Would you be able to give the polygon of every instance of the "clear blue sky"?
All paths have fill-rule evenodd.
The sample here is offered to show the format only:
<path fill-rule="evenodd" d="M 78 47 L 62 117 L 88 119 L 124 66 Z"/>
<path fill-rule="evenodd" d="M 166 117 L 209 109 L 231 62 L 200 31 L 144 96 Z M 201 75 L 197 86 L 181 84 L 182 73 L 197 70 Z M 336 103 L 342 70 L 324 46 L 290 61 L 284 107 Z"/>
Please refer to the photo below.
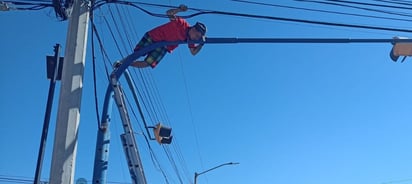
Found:
<path fill-rule="evenodd" d="M 254 183 L 355 184 L 412 183 L 411 145 L 412 135 L 412 84 L 411 59 L 403 63 L 395 63 L 390 60 L 389 53 L 392 45 L 388 43 L 356 44 L 208 44 L 194 58 L 184 44 L 166 56 L 156 69 L 144 69 L 144 73 L 150 76 L 161 100 L 157 105 L 164 110 L 165 118 L 172 127 L 175 138 L 173 144 L 164 148 L 171 150 L 183 183 L 191 183 L 195 172 L 200 172 L 226 162 L 239 162 L 239 165 L 225 166 L 199 176 L 198 183 L 230 183 L 247 184 Z M 46 78 L 45 55 L 53 55 L 53 46 L 59 42 L 65 50 L 67 27 L 67 21 L 61 22 L 56 19 L 52 8 L 35 11 L 18 11 L 0 12 L 1 87 L 0 136 L 0 177 L 34 178 L 36 164 L 46 104 L 49 82 Z M 187 19 L 192 24 L 200 20 L 208 26 L 208 37 L 297 38 L 391 38 L 395 36 L 411 36 L 407 33 L 347 28 L 217 15 L 210 14 Z M 301 19 L 408 29 L 406 22 L 369 18 L 365 18 L 255 5 L 229 1 L 157 1 L 149 2 L 177 6 L 184 3 L 190 8 L 195 8 Z M 111 62 L 117 60 L 130 53 L 134 45 L 146 31 L 169 20 L 148 15 L 135 8 L 109 5 L 118 22 L 122 35 L 115 33 L 117 40 L 133 43 L 119 54 L 104 19 L 112 20 L 108 6 L 104 5 L 96 14 L 96 24 Z M 97 129 L 97 123 L 94 102 L 91 45 L 89 41 L 87 51 L 75 178 L 85 178 L 90 181 L 92 176 Z M 108 181 L 128 183 L 130 179 L 120 142 L 121 123 L 117 109 L 113 108 L 111 128 L 111 142 Z M 150 153 L 139 128 L 141 122 L 132 117 L 148 183 L 165 183 L 165 179 L 150 157 Z M 395 16 L 367 11 L 320 4 L 282 0 L 275 3 L 282 5 L 391 17 Z M 49 176 L 60 84 L 57 84 L 55 99 L 42 175 L 42 180 L 47 180 Z M 151 142 L 151 146 L 167 176 L 169 183 L 181 183 L 163 149 L 155 142 Z M 101 111 L 107 83 L 102 54 L 97 50 L 96 60 L 99 107 Z M 152 12 L 163 13 L 165 8 L 142 6 Z M 125 27 L 121 25 L 121 21 L 132 23 Z M 386 10 L 402 12 L 398 9 L 382 8 Z M 196 12 L 190 11 L 180 15 L 187 15 Z M 117 8 L 124 13 L 117 14 Z"/>

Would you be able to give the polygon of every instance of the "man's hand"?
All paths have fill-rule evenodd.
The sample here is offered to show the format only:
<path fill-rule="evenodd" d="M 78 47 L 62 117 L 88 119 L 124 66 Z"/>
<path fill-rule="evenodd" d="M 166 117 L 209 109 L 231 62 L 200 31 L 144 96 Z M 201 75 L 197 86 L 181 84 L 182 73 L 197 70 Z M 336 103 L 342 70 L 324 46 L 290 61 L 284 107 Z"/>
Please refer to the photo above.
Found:
<path fill-rule="evenodd" d="M 169 9 L 166 13 L 169 18 L 171 21 L 176 19 L 176 15 L 178 12 L 182 12 L 187 11 L 188 7 L 187 6 L 182 4 L 183 5 L 181 5 L 177 8 Z"/>
<path fill-rule="evenodd" d="M 179 9 L 182 11 L 187 11 L 188 9 L 188 7 L 186 5 L 182 4 L 179 6 Z"/>

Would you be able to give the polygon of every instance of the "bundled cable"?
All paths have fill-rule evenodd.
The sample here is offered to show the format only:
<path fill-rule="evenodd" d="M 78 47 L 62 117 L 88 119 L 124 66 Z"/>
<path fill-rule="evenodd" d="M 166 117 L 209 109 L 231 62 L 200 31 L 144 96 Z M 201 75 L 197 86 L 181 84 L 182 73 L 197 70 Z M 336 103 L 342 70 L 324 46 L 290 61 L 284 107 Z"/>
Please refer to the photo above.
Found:
<path fill-rule="evenodd" d="M 184 16 L 179 16 L 186 19 L 195 17 L 201 15 L 213 14 L 217 15 L 221 15 L 241 17 L 270 20 L 279 21 L 291 22 L 300 23 L 320 25 L 329 26 L 341 27 L 354 28 L 374 30 L 401 32 L 411 33 L 412 30 L 408 29 L 395 28 L 387 27 L 371 26 L 365 25 L 349 24 L 332 22 L 328 22 L 312 20 L 298 19 L 292 18 L 280 17 L 260 15 L 249 14 L 243 13 L 230 12 L 222 11 L 206 10 L 191 8 L 189 9 L 197 11 L 199 12 Z M 151 12 L 137 5 L 141 3 L 128 2 L 124 1 L 116 1 L 112 3 L 116 3 L 131 6 L 138 9 L 151 16 L 165 18 L 168 16 L 164 14 L 159 14 Z M 316 2 L 311 0 L 298 0 L 303 1 Z M 322 3 L 327 3 L 326 1 Z"/>
<path fill-rule="evenodd" d="M 0 1 L 0 10 L 4 11 L 15 10 L 39 10 L 50 7 L 54 7 L 53 6 L 52 4 L 43 3 L 35 2 L 37 3 L 31 2 L 25 2 L 7 1 Z"/>

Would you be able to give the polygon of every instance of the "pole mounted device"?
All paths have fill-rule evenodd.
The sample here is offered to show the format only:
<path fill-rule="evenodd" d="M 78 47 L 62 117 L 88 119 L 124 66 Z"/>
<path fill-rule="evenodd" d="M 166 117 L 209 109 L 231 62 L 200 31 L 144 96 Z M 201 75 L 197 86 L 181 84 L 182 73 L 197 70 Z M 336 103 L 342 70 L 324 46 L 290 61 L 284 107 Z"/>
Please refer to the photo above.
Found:
<path fill-rule="evenodd" d="M 37 162 L 35 174 L 34 184 L 40 184 L 41 173 L 43 164 L 44 155 L 46 144 L 48 133 L 53 102 L 56 82 L 61 79 L 61 74 L 63 58 L 59 56 L 61 48 L 59 43 L 54 46 L 54 56 L 46 56 L 47 73 L 47 77 L 50 81 L 48 96 L 45 115 L 44 120 L 41 139 L 40 142 L 38 157 Z"/>

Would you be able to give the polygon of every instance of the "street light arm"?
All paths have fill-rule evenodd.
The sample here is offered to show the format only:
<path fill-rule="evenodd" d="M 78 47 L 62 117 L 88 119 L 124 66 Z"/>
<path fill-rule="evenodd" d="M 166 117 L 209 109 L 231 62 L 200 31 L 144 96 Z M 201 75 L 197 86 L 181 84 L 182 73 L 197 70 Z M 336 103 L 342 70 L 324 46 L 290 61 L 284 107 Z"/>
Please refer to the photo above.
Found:
<path fill-rule="evenodd" d="M 240 164 L 237 162 L 227 162 L 229 163 L 225 163 L 209 169 L 205 171 L 199 173 L 195 172 L 194 180 L 194 184 L 197 184 L 197 178 L 198 176 L 206 173 L 213 170 L 226 165 L 231 165 Z"/>
<path fill-rule="evenodd" d="M 235 163 L 233 162 L 227 162 L 229 163 L 225 163 L 212 168 L 205 171 L 198 173 L 194 173 L 198 176 L 201 175 L 210 171 L 226 165 L 231 165 L 240 164 L 236 162 Z"/>

